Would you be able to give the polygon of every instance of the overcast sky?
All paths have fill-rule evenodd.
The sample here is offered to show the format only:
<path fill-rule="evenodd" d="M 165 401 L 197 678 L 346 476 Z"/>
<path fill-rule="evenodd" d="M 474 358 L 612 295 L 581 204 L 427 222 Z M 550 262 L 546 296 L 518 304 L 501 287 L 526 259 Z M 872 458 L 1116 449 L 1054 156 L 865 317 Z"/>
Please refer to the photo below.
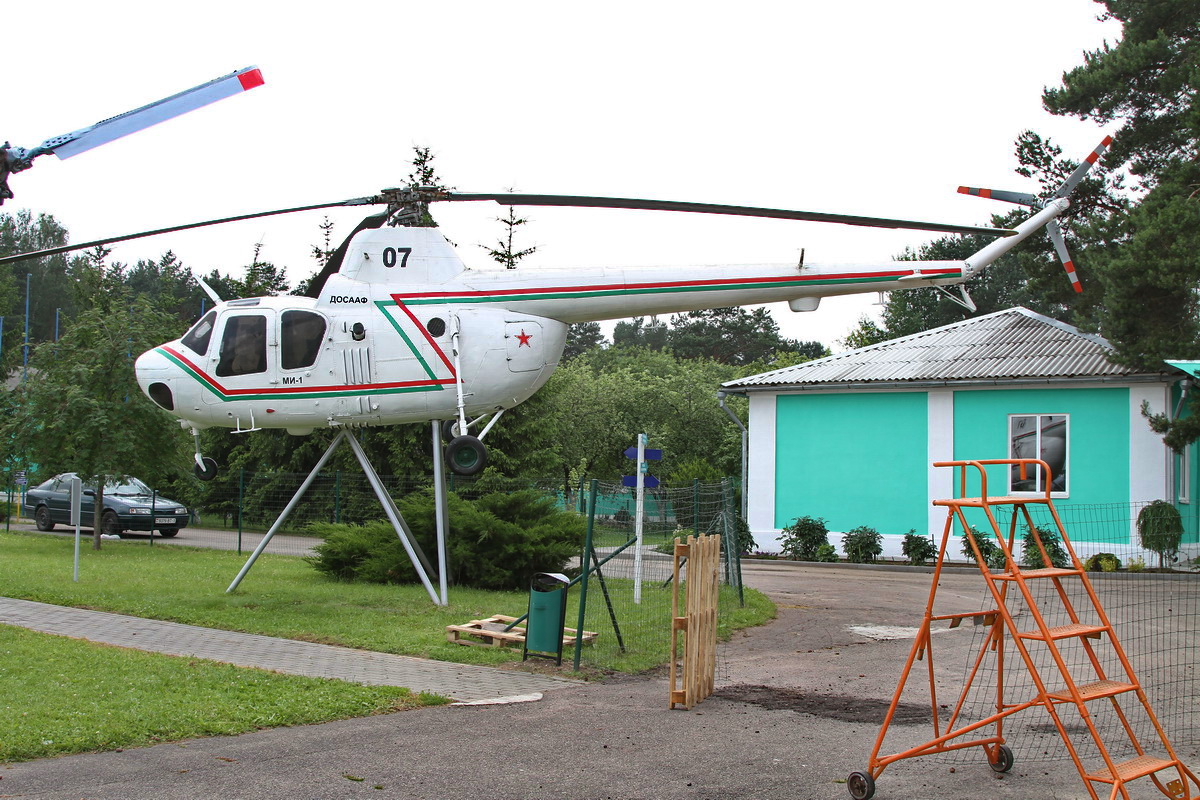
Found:
<path fill-rule="evenodd" d="M 1093 122 L 1052 117 L 1040 108 L 1040 91 L 1082 60 L 1082 52 L 1119 37 L 1119 25 L 1095 19 L 1104 8 L 1089 0 L 930 0 L 862 2 L 540 2 L 424 2 L 256 3 L 70 2 L 45 15 L 30 15 L 5 37 L 6 86 L 1 137 L 24 148 L 246 66 L 260 66 L 266 85 L 63 162 L 49 155 L 9 181 L 17 196 L 2 209 L 53 213 L 77 241 L 208 218 L 364 195 L 405 182 L 414 145 L 431 147 L 444 182 L 464 192 L 517 191 L 672 199 L 984 224 L 1000 204 L 956 194 L 958 184 L 1032 190 L 1014 171 L 1013 140 L 1028 127 L 1051 137 L 1079 160 L 1107 133 Z M 934 235 L 804 223 L 630 211 L 530 209 L 520 246 L 540 248 L 522 267 L 794 262 L 804 247 L 808 263 L 883 262 Z M 311 273 L 321 211 L 177 234 L 117 246 L 112 257 L 128 263 L 172 250 L 197 273 L 238 270 L 261 241 L 264 259 L 287 267 L 293 282 Z M 493 203 L 436 206 L 434 214 L 469 266 L 490 267 L 481 244 L 495 244 L 504 210 Z M 782 304 L 771 307 L 788 336 L 836 345 L 876 297 L 828 299 L 814 314 L 793 314 Z M 338 241 L 362 218 L 361 209 L 333 211 Z"/>

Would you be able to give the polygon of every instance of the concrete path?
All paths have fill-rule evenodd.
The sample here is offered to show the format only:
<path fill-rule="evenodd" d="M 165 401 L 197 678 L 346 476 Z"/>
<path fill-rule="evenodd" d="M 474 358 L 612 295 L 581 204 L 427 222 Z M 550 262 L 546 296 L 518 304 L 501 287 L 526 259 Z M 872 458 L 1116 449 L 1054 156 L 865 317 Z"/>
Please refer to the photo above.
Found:
<path fill-rule="evenodd" d="M 579 681 L 518 671 L 443 662 L 258 635 L 215 630 L 194 626 L 0 597 L 0 623 L 102 643 L 180 656 L 194 657 L 287 673 L 367 684 L 403 686 L 415 691 L 431 692 L 464 702 L 522 699 L 548 690 L 579 686 Z"/>

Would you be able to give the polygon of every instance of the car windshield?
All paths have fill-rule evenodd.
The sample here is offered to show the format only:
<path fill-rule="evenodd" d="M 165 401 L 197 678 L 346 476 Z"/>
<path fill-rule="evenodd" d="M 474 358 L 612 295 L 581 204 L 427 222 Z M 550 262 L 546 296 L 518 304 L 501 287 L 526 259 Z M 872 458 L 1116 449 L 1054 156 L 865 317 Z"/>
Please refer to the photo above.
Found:
<path fill-rule="evenodd" d="M 118 496 L 148 496 L 152 494 L 152 490 L 139 480 L 135 478 L 130 478 L 120 482 L 112 482 L 106 483 L 105 492 L 107 494 Z"/>

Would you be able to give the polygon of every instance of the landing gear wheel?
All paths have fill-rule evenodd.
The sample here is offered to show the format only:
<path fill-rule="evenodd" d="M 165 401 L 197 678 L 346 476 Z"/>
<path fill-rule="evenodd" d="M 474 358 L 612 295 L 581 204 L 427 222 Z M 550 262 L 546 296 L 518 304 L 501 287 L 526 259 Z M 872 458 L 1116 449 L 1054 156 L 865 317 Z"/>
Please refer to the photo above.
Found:
<path fill-rule="evenodd" d="M 52 531 L 55 527 L 55 524 L 51 517 L 49 510 L 46 506 L 39 506 L 35 512 L 35 521 L 37 529 L 44 532 Z"/>
<path fill-rule="evenodd" d="M 197 478 L 203 481 L 212 481 L 216 476 L 218 471 L 218 467 L 215 461 L 211 458 L 207 457 L 203 457 L 204 468 L 202 469 L 199 464 L 194 465 L 194 472 Z"/>
<path fill-rule="evenodd" d="M 453 473 L 463 476 L 473 476 L 483 471 L 486 466 L 487 460 L 486 449 L 480 440 L 473 436 L 466 435 L 456 437 L 445 447 L 445 460 Z"/>
<path fill-rule="evenodd" d="M 441 434 L 443 442 L 448 444 L 454 440 L 459 435 L 457 418 L 442 421 L 441 430 Z"/>
<path fill-rule="evenodd" d="M 1004 744 L 1000 744 L 996 749 L 996 761 L 990 761 L 989 765 L 994 772 L 999 773 L 1004 773 L 1009 771 L 1014 765 L 1014 756 L 1010 747 Z"/>
<path fill-rule="evenodd" d="M 869 773 L 856 771 L 851 773 L 848 777 L 846 782 L 847 788 L 851 796 L 855 800 L 869 800 L 875 794 L 875 784 L 874 780 Z"/>
<path fill-rule="evenodd" d="M 101 519 L 101 534 L 108 536 L 121 536 L 122 531 L 118 517 L 116 513 L 110 510 L 106 510 Z"/>

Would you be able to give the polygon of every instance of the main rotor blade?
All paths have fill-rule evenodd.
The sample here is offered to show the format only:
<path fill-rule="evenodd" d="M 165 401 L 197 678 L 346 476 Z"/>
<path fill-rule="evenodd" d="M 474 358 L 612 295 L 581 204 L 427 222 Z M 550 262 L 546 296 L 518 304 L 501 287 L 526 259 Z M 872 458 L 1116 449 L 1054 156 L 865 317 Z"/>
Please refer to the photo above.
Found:
<path fill-rule="evenodd" d="M 86 128 L 48 139 L 39 146 L 38 151 L 54 153 L 59 159 L 65 159 L 225 98 L 262 85 L 264 81 L 260 69 L 251 66 L 133 110 L 104 120 Z"/>
<path fill-rule="evenodd" d="M 28 259 L 37 258 L 99 246 L 174 232 L 244 220 L 259 218 L 296 212 L 347 206 L 367 205 L 384 202 L 380 197 L 372 196 L 325 203 L 260 212 L 179 225 L 51 248 L 43 250 L 0 257 L 0 265 Z"/>
<path fill-rule="evenodd" d="M 1002 236 L 1013 236 L 1015 232 L 1009 229 L 967 226 L 928 222 L 813 212 L 676 201 L 602 197 L 503 193 L 499 194 L 474 194 L 450 192 L 437 198 L 450 201 L 494 201 L 503 205 L 583 207 L 673 211 L 828 222 L 862 226 Z"/>

